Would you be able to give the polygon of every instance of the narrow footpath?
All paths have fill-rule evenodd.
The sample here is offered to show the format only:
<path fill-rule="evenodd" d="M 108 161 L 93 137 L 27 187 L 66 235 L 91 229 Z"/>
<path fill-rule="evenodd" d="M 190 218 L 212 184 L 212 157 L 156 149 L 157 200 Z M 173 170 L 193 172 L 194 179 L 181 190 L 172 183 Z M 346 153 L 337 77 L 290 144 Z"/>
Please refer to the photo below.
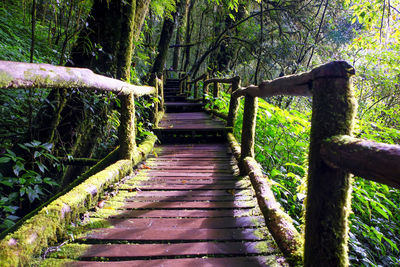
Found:
<path fill-rule="evenodd" d="M 151 157 L 133 174 L 125 179 L 96 210 L 88 213 L 81 228 L 86 230 L 81 232 L 73 242 L 60 247 L 58 251 L 47 255 L 48 258 L 63 260 L 67 266 L 169 266 L 173 267 L 188 266 L 227 266 L 231 267 L 256 266 L 277 266 L 286 265 L 266 227 L 248 178 L 238 176 L 236 163 L 224 138 L 225 127 L 221 121 L 213 119 L 203 111 L 201 103 L 188 101 L 179 95 L 177 81 L 168 80 L 165 90 L 165 95 L 167 111 L 156 132 L 162 143 L 155 148 Z"/>

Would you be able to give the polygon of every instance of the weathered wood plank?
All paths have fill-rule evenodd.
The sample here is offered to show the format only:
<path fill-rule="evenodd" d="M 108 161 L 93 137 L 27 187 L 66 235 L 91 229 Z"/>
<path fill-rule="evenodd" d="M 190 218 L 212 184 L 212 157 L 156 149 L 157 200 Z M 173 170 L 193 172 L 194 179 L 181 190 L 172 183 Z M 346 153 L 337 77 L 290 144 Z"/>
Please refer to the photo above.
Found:
<path fill-rule="evenodd" d="M 153 229 L 158 228 L 189 229 L 206 228 L 210 229 L 233 228 L 264 226 L 265 224 L 263 217 L 250 216 L 248 217 L 244 217 L 232 218 L 230 217 L 220 218 L 152 218 L 121 219 L 114 219 L 108 220 L 114 228 L 149 228 Z"/>
<path fill-rule="evenodd" d="M 115 240 L 138 241 L 187 241 L 191 240 L 214 241 L 250 241 L 265 240 L 267 236 L 262 233 L 259 228 L 258 230 L 251 229 L 190 229 L 190 232 L 186 229 L 174 229 L 172 232 L 171 229 L 153 229 L 149 231 L 145 231 L 142 229 L 131 229 L 109 228 L 99 228 L 87 234 L 83 239 L 88 240 Z"/>
<path fill-rule="evenodd" d="M 258 242 L 226 242 L 222 243 L 204 242 L 192 242 L 194 243 L 170 244 L 123 244 L 103 245 L 99 244 L 91 245 L 81 257 L 82 258 L 92 258 L 96 257 L 117 258 L 152 257 L 157 257 L 164 256 L 170 257 L 188 255 L 197 255 L 204 256 L 213 254 L 222 255 L 237 255 L 256 254 L 260 254 L 260 251 L 257 247 L 264 245 L 264 243 Z M 273 253 L 274 249 L 269 249 L 268 252 Z"/>
<path fill-rule="evenodd" d="M 107 262 L 108 261 L 103 262 L 83 261 L 79 262 L 69 263 L 69 266 L 76 267 L 101 267 L 105 266 L 128 267 L 152 267 L 156 266 L 171 267 L 186 267 L 191 266 L 214 267 L 237 267 L 250 266 L 254 267 L 263 266 L 268 266 L 273 265 L 279 262 L 284 266 L 287 265 L 284 260 L 282 256 L 270 255 L 272 256 L 259 256 L 237 257 L 215 258 L 196 258 L 174 259 L 139 260 Z"/>
<path fill-rule="evenodd" d="M 217 196 L 229 196 L 248 195 L 252 195 L 252 191 L 250 190 L 193 190 L 195 191 L 189 189 L 185 190 L 180 190 L 158 191 L 156 190 L 152 191 L 150 190 L 135 192 L 135 196 L 212 196 L 210 197 Z"/>
<path fill-rule="evenodd" d="M 240 201 L 233 202 L 229 201 L 225 202 L 201 202 L 195 201 L 197 202 L 128 202 L 120 209 L 226 209 L 249 208 L 255 208 L 255 202 L 244 201 Z"/>
<path fill-rule="evenodd" d="M 117 215 L 110 217 L 113 218 L 208 218 L 231 217 L 235 217 L 248 216 L 250 212 L 246 209 L 230 209 L 228 210 L 176 210 L 172 214 L 170 210 L 126 210 L 121 212 Z"/>
<path fill-rule="evenodd" d="M 227 190 L 236 189 L 244 189 L 250 187 L 247 185 L 243 185 L 239 184 L 233 185 L 212 184 L 210 185 L 145 185 L 141 186 L 141 190 L 143 191 L 148 190 L 219 190 L 223 189 Z M 136 189 L 136 186 L 135 188 L 132 189 Z"/>
<path fill-rule="evenodd" d="M 175 179 L 169 179 L 153 178 L 155 179 L 151 179 L 137 183 L 135 183 L 136 187 L 138 184 L 139 186 L 144 185 L 156 185 L 154 184 L 161 185 L 183 185 L 181 184 L 188 185 L 209 185 L 217 183 L 219 184 L 228 185 L 235 185 L 237 182 L 237 180 L 228 180 L 208 179 L 200 179 L 202 180 L 194 179 L 186 180 L 185 178 Z"/>
<path fill-rule="evenodd" d="M 242 201 L 249 201 L 253 199 L 253 196 L 240 196 L 242 195 L 234 196 L 230 195 L 224 196 L 174 196 L 163 196 L 165 197 L 153 195 L 155 196 L 146 196 L 136 195 L 135 197 L 129 198 L 124 201 L 141 201 L 145 202 L 158 201 L 162 202 L 169 201 L 173 201 L 171 202 L 178 201 L 235 201 L 233 200 Z"/>
<path fill-rule="evenodd" d="M 142 176 L 157 177 L 211 177 L 226 177 L 232 179 L 236 179 L 240 178 L 236 176 L 236 177 L 231 174 L 227 174 L 208 172 L 163 172 L 156 170 L 152 171 L 150 171 L 142 172 L 140 175 Z"/>

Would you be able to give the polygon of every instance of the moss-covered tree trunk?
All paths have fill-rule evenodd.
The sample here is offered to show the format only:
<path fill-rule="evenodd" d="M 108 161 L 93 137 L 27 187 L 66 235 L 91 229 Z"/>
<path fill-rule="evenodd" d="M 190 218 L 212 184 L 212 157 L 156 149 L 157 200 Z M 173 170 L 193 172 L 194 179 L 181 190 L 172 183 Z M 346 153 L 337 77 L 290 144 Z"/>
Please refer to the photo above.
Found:
<path fill-rule="evenodd" d="M 180 1 L 177 8 L 177 24 L 175 44 L 173 56 L 173 63 L 172 67 L 174 70 L 178 70 L 179 64 L 179 60 L 181 53 L 181 48 L 180 46 L 183 40 L 183 36 L 185 31 L 187 19 L 186 19 L 190 3 L 190 0 L 180 0 Z"/>
<path fill-rule="evenodd" d="M 192 11 L 195 1 L 196 0 L 188 0 L 188 9 L 186 19 L 186 24 L 185 39 L 185 43 L 188 44 L 191 42 L 191 31 L 190 22 Z M 186 56 L 182 57 L 183 66 L 183 70 L 186 72 L 188 69 L 190 62 L 190 45 L 186 45 L 185 50 L 185 55 Z M 184 57 L 184 61 L 183 60 Z"/>
<path fill-rule="evenodd" d="M 322 141 L 335 135 L 350 135 L 356 108 L 356 103 L 351 89 L 350 76 L 354 73 L 354 69 L 345 62 L 334 62 L 322 66 L 312 71 L 313 77 L 312 89 L 313 93 L 313 106 L 309 161 L 308 189 L 306 209 L 304 266 L 348 266 L 348 249 L 347 245 L 348 235 L 348 216 L 351 209 L 350 203 L 351 197 L 351 181 L 350 174 L 345 171 L 328 166 L 322 159 L 320 152 Z"/>
<path fill-rule="evenodd" d="M 165 17 L 158 45 L 158 53 L 156 57 L 152 67 L 150 73 L 154 73 L 158 75 L 156 76 L 161 76 L 162 73 L 166 62 L 169 45 L 173 32 L 175 25 L 176 12 L 172 14 L 171 13 L 172 18 L 167 16 Z"/>
<path fill-rule="evenodd" d="M 134 47 L 133 42 L 136 41 L 140 33 L 142 24 L 147 13 L 150 0 L 111 1 L 107 2 L 100 0 L 95 0 L 88 21 L 88 28 L 82 31 L 77 44 L 72 53 L 72 61 L 75 66 L 86 67 L 109 76 L 115 76 L 122 80 L 129 81 L 131 60 Z M 88 157 L 93 154 L 95 146 L 94 140 L 101 136 L 101 130 L 107 121 L 107 116 L 101 116 L 102 120 L 95 123 L 90 124 L 93 114 L 88 113 L 81 109 L 76 110 L 78 96 L 74 101 L 68 101 L 65 120 L 72 124 L 71 131 L 60 131 L 69 133 L 73 131 L 80 137 L 75 139 L 75 143 L 71 151 L 74 157 Z M 121 125 L 125 125 L 128 129 L 134 132 L 129 134 L 133 139 L 121 138 L 128 145 L 125 149 L 121 149 L 120 156 L 127 158 L 131 157 L 129 153 L 131 145 L 135 146 L 134 124 L 131 124 L 131 115 L 126 113 L 134 112 L 134 101 L 133 96 L 121 96 L 121 102 L 128 108 L 121 111 Z M 64 177 L 64 183 L 67 184 L 78 176 L 83 170 L 81 167 L 69 166 L 66 175 Z M 109 107 L 106 104 L 98 109 L 97 114 L 106 114 Z M 89 53 L 85 50 L 89 44 L 98 44 Z M 74 140 L 70 134 L 63 139 Z"/>

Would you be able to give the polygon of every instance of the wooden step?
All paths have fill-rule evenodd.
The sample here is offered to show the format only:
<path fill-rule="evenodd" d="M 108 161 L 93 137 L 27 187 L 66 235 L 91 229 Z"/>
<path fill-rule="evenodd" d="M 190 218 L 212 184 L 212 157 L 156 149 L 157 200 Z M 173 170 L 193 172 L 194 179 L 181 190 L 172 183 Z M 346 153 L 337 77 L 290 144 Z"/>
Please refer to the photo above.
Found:
<path fill-rule="evenodd" d="M 66 257 L 62 249 L 80 251 L 67 266 L 75 266 L 189 266 L 195 264 L 201 266 L 264 266 L 286 264 L 265 226 L 265 220 L 258 208 L 248 177 L 235 176 L 232 169 L 233 160 L 232 155 L 226 144 L 196 144 L 162 145 L 154 149 L 154 155 L 143 164 L 137 172 L 126 178 L 125 182 L 119 186 L 116 203 L 122 203 L 112 208 L 113 199 L 107 200 L 102 208 L 90 214 L 87 220 L 95 225 L 97 220 L 108 220 L 109 228 L 96 228 L 85 232 L 72 243 L 61 248 L 60 257 Z M 48 256 L 57 258 L 57 252 Z M 111 214 L 105 218 L 105 214 Z"/>
<path fill-rule="evenodd" d="M 149 228 L 153 229 L 157 228 L 192 229 L 204 228 L 211 229 L 234 228 L 247 228 L 263 226 L 265 225 L 264 218 L 260 216 L 250 216 L 246 217 L 230 218 L 231 217 L 220 218 L 150 218 L 121 219 L 113 219 L 109 220 L 110 224 L 115 228 L 142 228 L 140 229 Z"/>
<path fill-rule="evenodd" d="M 186 267 L 191 266 L 214 267 L 240 267 L 249 266 L 253 267 L 277 265 L 280 266 L 288 266 L 282 256 L 273 255 L 263 256 L 232 257 L 210 258 L 189 258 L 167 259 L 140 260 L 124 261 L 107 261 L 99 262 L 85 261 L 69 263 L 69 266 L 76 267 L 101 267 L 105 266 L 126 267 L 152 267 L 156 266 L 169 267 Z M 282 264 L 277 264 L 278 261 Z"/>
<path fill-rule="evenodd" d="M 252 241 L 265 240 L 267 239 L 267 235 L 262 234 L 259 229 L 192 229 L 189 231 L 186 229 L 155 229 L 147 230 L 140 228 L 99 228 L 88 233 L 82 238 L 87 242 L 90 240 L 103 240 L 104 242 L 115 241 L 161 241 L 173 242 L 180 241 L 194 241 L 192 240 L 201 241 Z"/>

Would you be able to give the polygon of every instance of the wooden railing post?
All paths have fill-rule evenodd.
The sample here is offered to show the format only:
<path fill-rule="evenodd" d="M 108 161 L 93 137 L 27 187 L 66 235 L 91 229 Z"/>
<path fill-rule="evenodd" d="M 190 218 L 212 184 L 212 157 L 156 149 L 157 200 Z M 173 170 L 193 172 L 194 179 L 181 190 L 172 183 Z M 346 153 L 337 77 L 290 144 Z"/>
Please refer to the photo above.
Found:
<path fill-rule="evenodd" d="M 243 160 L 247 157 L 254 157 L 254 147 L 255 135 L 256 119 L 258 104 L 258 98 L 246 94 L 245 99 L 243 117 L 242 133 L 241 142 L 241 156 L 239 162 L 239 167 L 242 173 L 244 171 Z"/>
<path fill-rule="evenodd" d="M 120 127 L 119 125 L 118 132 L 119 142 L 120 144 L 119 155 L 121 159 L 133 159 L 136 152 L 136 142 L 135 137 L 136 139 L 135 128 L 135 111 L 134 96 L 132 92 L 128 95 L 122 95 L 119 97 L 121 106 Z"/>
<path fill-rule="evenodd" d="M 308 190 L 306 210 L 304 266 L 348 266 L 348 248 L 347 244 L 348 234 L 348 216 L 351 209 L 350 203 L 351 195 L 351 181 L 350 174 L 345 171 L 328 166 L 322 159 L 320 150 L 323 140 L 334 135 L 350 135 L 356 108 L 356 101 L 353 95 L 351 87 L 350 76 L 354 74 L 354 68 L 345 62 L 333 62 L 322 66 L 312 71 L 312 89 L 313 95 L 312 122 L 310 140 L 308 179 Z"/>
<path fill-rule="evenodd" d="M 219 84 L 218 82 L 214 82 L 213 85 L 213 97 L 216 98 L 219 96 Z"/>
<path fill-rule="evenodd" d="M 193 95 L 195 100 L 196 98 L 197 100 L 198 94 L 198 81 L 195 81 L 194 84 L 194 90 L 193 88 L 194 92 Z"/>
<path fill-rule="evenodd" d="M 210 73 L 206 72 L 203 79 L 202 97 L 204 103 L 205 97 L 205 91 L 206 89 L 208 93 L 208 85 L 206 85 L 206 80 L 210 79 L 209 78 L 209 74 Z"/>
<path fill-rule="evenodd" d="M 158 79 L 156 73 L 151 73 L 150 76 L 149 81 L 149 85 L 153 86 L 156 88 L 155 92 L 153 96 L 157 99 L 159 99 L 159 90 L 158 85 L 159 87 Z M 159 107 L 158 103 L 156 103 L 151 111 L 151 120 L 153 124 L 156 124 L 159 111 Z M 149 98 L 150 100 L 152 99 L 150 98 Z"/>
<path fill-rule="evenodd" d="M 237 114 L 239 107 L 239 103 L 240 99 L 237 97 L 233 96 L 233 92 L 240 88 L 240 77 L 238 76 L 236 76 L 232 83 L 232 89 L 229 107 L 229 110 L 227 122 L 227 127 L 234 127 L 235 119 L 236 121 Z"/>
<path fill-rule="evenodd" d="M 164 92 L 163 75 L 159 78 L 161 79 L 157 79 L 158 87 L 157 87 L 159 99 L 158 107 L 159 111 L 164 112 Z"/>
<path fill-rule="evenodd" d="M 184 79 L 181 93 L 182 94 L 186 93 L 187 89 L 188 91 L 189 81 L 189 76 L 186 76 L 185 81 Z"/>

